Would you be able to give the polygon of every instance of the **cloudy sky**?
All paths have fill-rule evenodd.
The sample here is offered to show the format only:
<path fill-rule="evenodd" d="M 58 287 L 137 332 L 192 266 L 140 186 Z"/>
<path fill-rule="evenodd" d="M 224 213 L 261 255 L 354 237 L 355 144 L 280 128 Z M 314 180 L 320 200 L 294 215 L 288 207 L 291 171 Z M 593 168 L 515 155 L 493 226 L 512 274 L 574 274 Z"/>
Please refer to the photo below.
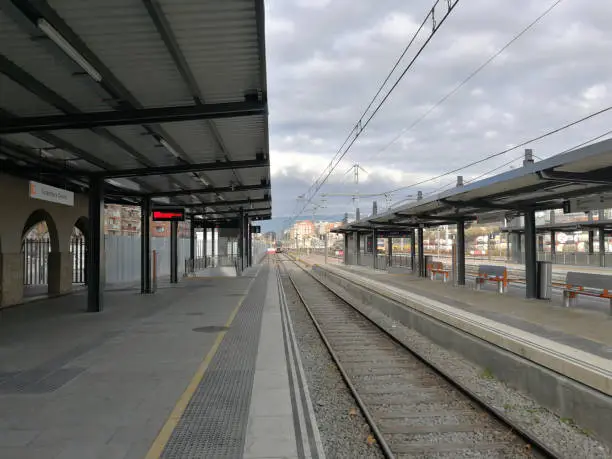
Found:
<path fill-rule="evenodd" d="M 349 168 L 357 162 L 367 172 L 360 171 L 359 193 L 381 193 L 428 178 L 536 136 L 612 104 L 612 34 L 608 33 L 612 2 L 597 0 L 564 0 L 486 68 L 410 130 L 410 126 L 551 5 L 553 0 L 461 0 L 322 189 L 321 193 L 352 193 L 356 189 Z M 433 4 L 433 0 L 266 0 L 267 55 L 274 219 L 294 215 L 297 196 L 305 192 L 333 157 Z M 546 158 L 612 129 L 612 113 L 608 113 L 531 145 L 537 158 Z M 467 181 L 516 158 L 514 162 L 493 173 L 497 173 L 520 165 L 523 148 L 461 172 Z M 435 182 L 391 194 L 393 202 L 408 198 L 421 189 L 425 194 L 455 181 L 455 174 Z M 328 197 L 319 214 L 341 214 L 352 211 L 351 197 Z M 428 34 L 421 34 L 399 67 L 402 69 L 411 60 Z M 361 208 L 369 213 L 374 198 L 361 198 Z M 379 208 L 385 208 L 385 197 L 377 197 Z"/>

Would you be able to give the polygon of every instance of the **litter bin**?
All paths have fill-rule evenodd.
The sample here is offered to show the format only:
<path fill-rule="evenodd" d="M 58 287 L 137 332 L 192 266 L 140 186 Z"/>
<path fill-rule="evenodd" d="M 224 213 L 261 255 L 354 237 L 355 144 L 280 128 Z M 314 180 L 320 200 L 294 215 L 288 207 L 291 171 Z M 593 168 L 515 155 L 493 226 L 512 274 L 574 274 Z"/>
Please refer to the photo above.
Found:
<path fill-rule="evenodd" d="M 537 299 L 543 299 L 550 300 L 552 295 L 552 261 L 537 261 Z"/>

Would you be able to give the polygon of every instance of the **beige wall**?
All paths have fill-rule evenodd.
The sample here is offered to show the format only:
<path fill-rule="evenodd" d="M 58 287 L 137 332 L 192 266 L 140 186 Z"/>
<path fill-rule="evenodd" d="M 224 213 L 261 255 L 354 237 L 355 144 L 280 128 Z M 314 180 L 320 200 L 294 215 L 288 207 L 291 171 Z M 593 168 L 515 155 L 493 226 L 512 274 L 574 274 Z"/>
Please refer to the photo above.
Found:
<path fill-rule="evenodd" d="M 63 293 L 71 289 L 72 267 L 70 260 L 70 238 L 76 221 L 81 217 L 87 217 L 88 211 L 88 196 L 75 194 L 73 207 L 30 198 L 29 193 L 29 181 L 3 174 L 0 175 L 0 308 L 21 302 L 23 297 L 23 273 L 21 251 L 22 237 L 26 222 L 32 213 L 38 210 L 45 210 L 54 222 L 49 227 L 55 226 L 57 233 L 58 251 L 61 255 L 52 257 L 52 267 L 59 270 L 59 273 L 49 271 L 50 292 Z"/>

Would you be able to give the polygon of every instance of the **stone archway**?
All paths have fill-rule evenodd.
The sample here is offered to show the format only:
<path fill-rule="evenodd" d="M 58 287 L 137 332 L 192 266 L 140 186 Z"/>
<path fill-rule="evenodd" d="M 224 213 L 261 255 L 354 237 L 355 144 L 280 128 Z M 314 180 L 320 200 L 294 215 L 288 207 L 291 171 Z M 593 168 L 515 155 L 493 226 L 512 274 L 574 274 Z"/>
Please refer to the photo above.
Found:
<path fill-rule="evenodd" d="M 60 281 L 60 266 L 59 258 L 60 242 L 56 224 L 52 216 L 45 209 L 38 209 L 30 214 L 25 223 L 22 232 L 22 244 L 21 248 L 23 259 L 23 267 L 24 273 L 23 278 L 24 292 L 26 288 L 34 289 L 34 285 L 47 286 L 47 293 L 57 293 L 61 292 Z M 34 291 L 41 292 L 40 288 Z"/>

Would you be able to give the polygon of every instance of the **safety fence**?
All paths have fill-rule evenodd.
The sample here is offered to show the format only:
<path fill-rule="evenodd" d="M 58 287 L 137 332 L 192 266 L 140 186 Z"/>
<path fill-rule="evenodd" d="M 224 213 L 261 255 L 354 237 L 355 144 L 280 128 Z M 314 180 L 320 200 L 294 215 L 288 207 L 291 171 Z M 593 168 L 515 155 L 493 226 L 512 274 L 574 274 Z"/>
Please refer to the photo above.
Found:
<path fill-rule="evenodd" d="M 48 266 L 49 254 L 51 250 L 51 244 L 48 238 L 41 239 L 25 239 L 22 244 L 23 264 L 23 277 L 24 285 L 46 285 L 48 282 Z M 81 236 L 73 236 L 70 242 L 70 250 L 73 268 L 72 275 L 72 282 L 76 284 L 83 284 L 86 280 L 86 247 L 85 238 Z"/>
<path fill-rule="evenodd" d="M 38 285 L 47 284 L 48 272 L 48 259 L 51 248 L 50 240 L 46 239 L 39 240 L 25 239 L 22 245 L 23 261 L 24 259 L 23 267 L 24 271 L 23 273 L 24 285 Z"/>
<path fill-rule="evenodd" d="M 107 283 L 132 283 L 140 280 L 141 272 L 141 243 L 140 236 L 127 236 L 105 235 L 105 274 Z M 25 239 L 22 244 L 24 285 L 46 285 L 48 281 L 48 264 L 51 244 L 48 238 L 42 239 Z M 87 272 L 86 266 L 87 252 L 86 239 L 82 236 L 76 236 L 71 239 L 70 250 L 72 261 L 72 282 L 76 284 L 86 284 Z M 151 238 L 151 250 L 156 252 L 157 262 L 157 276 L 166 276 L 170 274 L 170 238 Z M 178 244 L 178 259 L 183 260 L 189 257 L 189 239 L 179 237 Z M 179 274 L 184 272 L 184 265 L 179 262 Z"/>

